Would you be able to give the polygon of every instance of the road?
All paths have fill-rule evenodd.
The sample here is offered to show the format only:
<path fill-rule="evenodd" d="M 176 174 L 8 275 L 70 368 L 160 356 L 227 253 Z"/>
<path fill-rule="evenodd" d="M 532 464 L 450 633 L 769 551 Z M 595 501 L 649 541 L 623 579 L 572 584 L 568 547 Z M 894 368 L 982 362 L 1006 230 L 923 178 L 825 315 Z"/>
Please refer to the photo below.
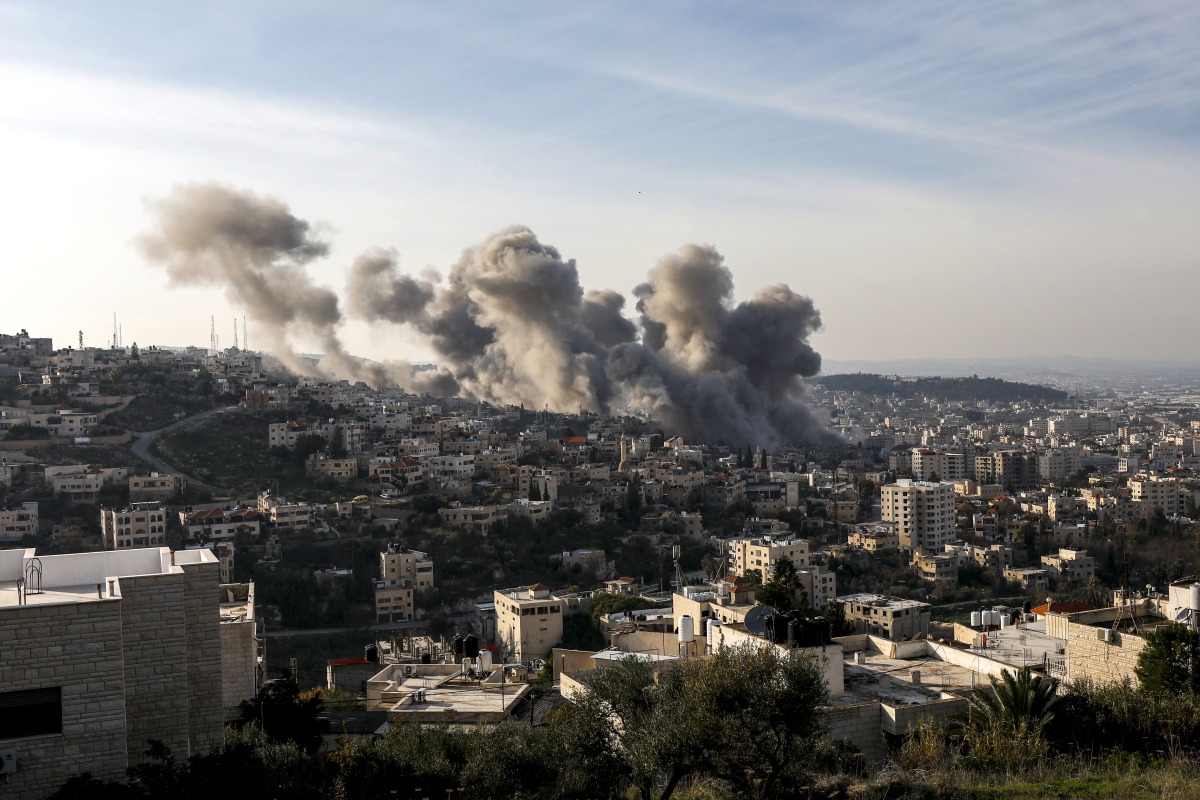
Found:
<path fill-rule="evenodd" d="M 233 410 L 239 407 L 235 405 L 211 409 L 183 419 L 155 431 L 135 432 L 136 438 L 131 445 L 131 449 L 135 456 L 149 464 L 159 472 L 181 474 L 188 480 L 190 486 L 212 491 L 216 489 L 192 476 L 184 474 L 180 470 L 151 454 L 149 449 L 160 435 L 212 415 Z"/>

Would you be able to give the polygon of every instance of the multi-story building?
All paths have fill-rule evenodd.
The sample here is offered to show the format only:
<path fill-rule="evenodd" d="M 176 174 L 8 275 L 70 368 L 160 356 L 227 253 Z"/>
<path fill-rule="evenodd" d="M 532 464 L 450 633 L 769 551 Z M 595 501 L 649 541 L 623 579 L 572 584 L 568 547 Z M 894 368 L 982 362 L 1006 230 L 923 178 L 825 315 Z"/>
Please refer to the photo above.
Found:
<path fill-rule="evenodd" d="M 67 465 L 65 466 L 46 466 L 44 473 L 45 481 L 55 494 L 75 501 L 88 502 L 97 500 L 103 487 L 115 484 L 126 480 L 129 473 L 128 468 L 104 468 L 86 465 Z"/>
<path fill-rule="evenodd" d="M 899 548 L 904 551 L 927 550 L 941 553 L 953 537 L 955 525 L 954 492 L 952 483 L 944 482 L 935 483 L 901 479 L 894 483 L 883 486 L 881 490 L 882 516 L 884 522 L 894 523 L 899 539 Z"/>
<path fill-rule="evenodd" d="M 958 579 L 959 561 L 958 556 L 944 553 L 918 552 L 914 556 L 913 565 L 921 578 L 925 580 L 951 586 L 957 585 Z"/>
<path fill-rule="evenodd" d="M 1130 496 L 1140 516 L 1151 517 L 1161 510 L 1168 518 L 1182 513 L 1182 492 L 1178 479 L 1143 475 L 1137 475 L 1130 478 L 1128 482 Z"/>
<path fill-rule="evenodd" d="M 910 639 L 918 635 L 928 633 L 931 615 L 929 604 L 918 601 L 889 598 L 876 594 L 860 593 L 836 598 L 842 604 L 847 622 L 855 627 L 856 632 L 882 637 L 895 641 Z"/>
<path fill-rule="evenodd" d="M 1079 549 L 1060 548 L 1059 553 L 1042 556 L 1041 563 L 1049 575 L 1057 580 L 1072 582 L 1086 580 L 1095 575 L 1095 562 L 1093 557 L 1087 555 L 1087 551 Z"/>
<path fill-rule="evenodd" d="M 889 523 L 885 524 L 875 523 L 862 523 L 854 528 L 848 535 L 848 546 L 873 553 L 897 552 L 899 548 L 899 535 L 894 524 Z"/>
<path fill-rule="evenodd" d="M 128 481 L 130 502 L 157 501 L 169 501 L 186 489 L 187 481 L 182 475 L 172 474 L 162 474 L 155 472 L 148 476 L 131 476 Z"/>
<path fill-rule="evenodd" d="M 358 462 L 356 458 L 336 458 L 321 452 L 310 454 L 306 460 L 305 469 L 306 475 L 311 478 L 327 478 L 339 484 L 346 484 L 358 476 Z"/>
<path fill-rule="evenodd" d="M 1045 482 L 1059 483 L 1077 474 L 1081 468 L 1080 453 L 1077 448 L 1054 448 L 1038 456 L 1038 466 L 1041 479 Z"/>
<path fill-rule="evenodd" d="M 150 739 L 163 742 L 179 759 L 208 752 L 223 745 L 224 706 L 254 696 L 255 651 L 227 654 L 223 648 L 237 646 L 239 639 L 223 637 L 217 561 L 208 550 L 172 552 L 165 547 L 37 557 L 34 550 L 0 550 L 0 641 L 7 643 L 0 651 L 0 749 L 14 753 L 17 769 L 4 777 L 4 797 L 19 800 L 45 797 L 74 773 L 90 772 L 98 780 L 121 780 L 129 767 L 142 762 Z M 241 698 L 225 698 L 223 665 L 226 656 L 243 670 L 227 680 L 235 688 L 237 675 L 250 675 Z M 248 648 L 256 646 L 252 634 L 239 641 Z"/>
<path fill-rule="evenodd" d="M 836 573 L 821 566 L 812 566 L 797 569 L 797 574 L 800 585 L 806 595 L 810 606 L 815 609 L 823 609 L 836 598 Z"/>
<path fill-rule="evenodd" d="M 1033 567 L 1025 567 L 1019 568 L 1009 567 L 1004 570 L 1004 578 L 1020 585 L 1022 589 L 1030 591 L 1043 590 L 1048 588 L 1048 572 L 1044 569 Z"/>
<path fill-rule="evenodd" d="M 233 510 L 227 511 L 222 508 L 201 509 L 190 512 L 179 512 L 180 520 L 184 528 L 188 541 L 214 542 L 223 541 L 233 541 L 240 535 L 246 535 L 257 541 L 260 533 L 259 513 L 254 510 L 243 506 Z"/>
<path fill-rule="evenodd" d="M 497 633 L 506 655 L 511 655 L 518 660 L 527 660 L 547 657 L 555 645 L 561 640 L 563 631 L 563 601 L 553 595 L 548 587 L 540 583 L 527 587 L 519 587 L 493 592 L 497 619 Z"/>
<path fill-rule="evenodd" d="M 13 508 L 0 508 L 0 542 L 20 542 L 25 536 L 37 536 L 39 522 L 38 503 L 31 500 Z"/>
<path fill-rule="evenodd" d="M 102 541 L 106 550 L 113 550 L 161 546 L 166 543 L 166 513 L 162 503 L 157 502 L 132 503 L 124 509 L 113 509 L 102 507 L 100 511 Z"/>
<path fill-rule="evenodd" d="M 451 504 L 450 506 L 438 509 L 438 514 L 446 524 L 456 527 L 474 529 L 485 535 L 499 522 L 507 520 L 508 516 L 508 507 L 503 505 L 475 506 L 463 506 L 459 504 Z"/>
<path fill-rule="evenodd" d="M 788 533 L 753 538 L 743 538 L 730 540 L 727 544 L 731 570 L 736 574 L 744 576 L 750 570 L 758 570 L 764 581 L 770 578 L 779 559 L 786 556 L 797 569 L 808 566 L 810 549 L 808 541 Z"/>
<path fill-rule="evenodd" d="M 388 622 L 400 620 L 410 620 L 416 617 L 415 596 L 434 587 L 434 564 L 427 554 L 393 544 L 380 554 L 380 577 L 375 584 L 375 598 L 377 622 Z"/>
<path fill-rule="evenodd" d="M 273 527 L 282 528 L 288 528 L 296 530 L 305 529 L 310 526 L 315 509 L 307 503 L 288 503 L 285 498 L 273 496 L 266 492 L 258 497 L 258 510 L 266 522 Z"/>

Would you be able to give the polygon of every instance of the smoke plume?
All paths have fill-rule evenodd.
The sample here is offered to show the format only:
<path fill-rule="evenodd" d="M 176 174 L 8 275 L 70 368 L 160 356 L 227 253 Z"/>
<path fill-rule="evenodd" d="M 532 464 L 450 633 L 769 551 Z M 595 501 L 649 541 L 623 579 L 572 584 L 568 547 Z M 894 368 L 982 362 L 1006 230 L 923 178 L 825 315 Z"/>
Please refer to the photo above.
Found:
<path fill-rule="evenodd" d="M 158 222 L 156 230 L 141 237 L 138 243 L 147 259 L 164 267 L 173 285 L 223 287 L 231 302 L 242 306 L 255 321 L 257 333 L 286 368 L 300 375 L 319 376 L 331 374 L 376 383 L 387 379 L 386 371 L 353 358 L 345 350 L 336 331 L 343 318 L 336 292 L 313 284 L 304 267 L 309 262 L 328 253 L 328 245 L 311 234 L 309 223 L 294 216 L 282 201 L 214 184 L 194 184 L 177 187 L 169 196 L 150 204 Z M 298 333 L 316 336 L 325 355 L 317 367 L 295 353 L 290 340 Z"/>
<path fill-rule="evenodd" d="M 343 319 L 336 294 L 310 282 L 303 266 L 328 250 L 280 201 L 213 185 L 185 186 L 155 205 L 159 229 L 141 240 L 148 259 L 163 264 L 176 284 L 221 285 L 254 315 L 289 368 L 306 375 L 313 371 L 287 344 L 296 332 L 316 333 L 326 349 L 321 367 L 338 376 L 399 383 L 411 390 L 564 411 L 620 412 L 626 408 L 648 412 L 671 431 L 709 441 L 770 447 L 835 439 L 804 404 L 800 379 L 818 373 L 822 361 L 807 340 L 822 324 L 812 301 L 783 285 L 767 287 L 750 300 L 735 305 L 733 276 L 714 247 L 687 245 L 660 260 L 634 290 L 636 321 L 624 316 L 626 297 L 614 291 L 584 291 L 575 264 L 523 226 L 507 228 L 465 252 L 445 276 L 404 274 L 396 250 L 375 248 L 359 256 L 348 269 L 346 306 L 352 318 L 408 326 L 426 338 L 438 356 L 438 370 L 416 372 L 403 360 L 367 367 L 346 354 L 336 332 Z"/>

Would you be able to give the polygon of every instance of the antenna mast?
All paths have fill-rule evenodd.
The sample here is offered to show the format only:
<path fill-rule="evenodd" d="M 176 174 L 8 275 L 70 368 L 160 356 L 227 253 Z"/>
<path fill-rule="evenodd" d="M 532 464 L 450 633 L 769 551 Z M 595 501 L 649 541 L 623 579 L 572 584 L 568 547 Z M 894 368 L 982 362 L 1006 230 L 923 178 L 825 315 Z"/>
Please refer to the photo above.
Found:
<path fill-rule="evenodd" d="M 242 323 L 242 347 L 247 350 L 249 350 L 248 339 L 246 328 L 246 318 L 247 317 L 243 316 Z"/>
<path fill-rule="evenodd" d="M 217 338 L 215 326 L 215 315 L 210 318 L 210 348 L 213 352 L 215 354 L 217 350 Z"/>
<path fill-rule="evenodd" d="M 119 337 L 117 317 L 116 311 L 113 314 L 113 328 L 112 349 L 116 350 L 119 346 Z"/>
<path fill-rule="evenodd" d="M 81 329 L 78 333 L 79 349 L 82 350 L 84 346 L 83 343 L 83 332 Z"/>
<path fill-rule="evenodd" d="M 238 349 L 238 330 L 237 321 L 235 317 L 234 321 L 233 326 L 234 337 L 233 342 L 233 349 L 236 350 Z"/>

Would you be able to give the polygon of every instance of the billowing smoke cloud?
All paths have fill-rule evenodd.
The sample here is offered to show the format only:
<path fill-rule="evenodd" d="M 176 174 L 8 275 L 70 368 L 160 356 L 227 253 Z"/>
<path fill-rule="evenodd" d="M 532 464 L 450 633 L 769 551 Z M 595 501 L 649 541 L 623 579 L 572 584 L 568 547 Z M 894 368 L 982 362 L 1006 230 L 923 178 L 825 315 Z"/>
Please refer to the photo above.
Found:
<path fill-rule="evenodd" d="M 336 329 L 343 319 L 337 294 L 330 290 L 313 284 L 303 265 L 329 252 L 326 244 L 312 235 L 309 223 L 294 216 L 282 201 L 214 184 L 195 184 L 178 187 L 167 197 L 150 204 L 159 221 L 156 230 L 139 238 L 140 247 L 148 260 L 163 265 L 173 284 L 223 287 L 231 301 L 245 308 L 255 321 L 257 335 L 264 337 L 269 348 L 290 371 L 303 375 L 329 374 L 378 384 L 389 379 L 385 369 L 355 359 L 344 350 Z M 296 354 L 291 343 L 292 336 L 305 333 L 316 336 L 325 355 L 318 368 Z"/>
<path fill-rule="evenodd" d="M 413 391 L 570 411 L 618 412 L 627 406 L 650 413 L 668 429 L 703 440 L 770 447 L 834 439 L 803 403 L 800 379 L 818 373 L 821 361 L 807 340 L 821 325 L 812 301 L 781 285 L 769 287 L 748 301 L 734 305 L 732 274 L 715 248 L 690 244 L 661 260 L 635 290 L 637 323 L 624 316 L 625 297 L 613 291 L 583 291 L 575 264 L 523 226 L 503 230 L 462 255 L 443 281 L 436 273 L 414 277 L 403 272 L 394 249 L 372 249 L 355 260 L 349 269 L 346 298 L 349 315 L 368 322 L 407 325 L 425 337 L 438 355 L 439 369 L 416 372 L 403 360 L 367 367 L 346 354 L 336 333 L 342 317 L 335 294 L 310 282 L 303 265 L 328 250 L 280 201 L 211 185 L 183 187 L 155 205 L 160 224 L 156 232 L 142 239 L 143 251 L 179 284 L 222 285 L 253 314 L 289 368 L 310 375 L 312 366 L 294 355 L 288 342 L 296 332 L 316 333 L 327 353 L 320 366 L 337 376 L 398 383 Z"/>
<path fill-rule="evenodd" d="M 460 381 L 462 391 L 473 398 L 569 410 L 617 411 L 624 405 L 647 411 L 671 428 L 707 440 L 768 446 L 833 438 L 803 403 L 798 379 L 818 373 L 821 359 L 806 341 L 821 325 L 813 302 L 783 286 L 771 286 L 749 301 L 733 306 L 733 277 L 715 248 L 687 245 L 652 268 L 648 281 L 636 288 L 638 325 L 622 315 L 626 298 L 612 291 L 583 292 L 575 265 L 523 227 L 501 231 L 465 254 L 451 270 L 447 285 L 439 289 L 430 279 L 417 280 L 400 272 L 394 254 L 371 252 L 354 263 L 349 282 L 350 305 L 369 320 L 408 324 L 428 337 L 444 367 Z"/>

